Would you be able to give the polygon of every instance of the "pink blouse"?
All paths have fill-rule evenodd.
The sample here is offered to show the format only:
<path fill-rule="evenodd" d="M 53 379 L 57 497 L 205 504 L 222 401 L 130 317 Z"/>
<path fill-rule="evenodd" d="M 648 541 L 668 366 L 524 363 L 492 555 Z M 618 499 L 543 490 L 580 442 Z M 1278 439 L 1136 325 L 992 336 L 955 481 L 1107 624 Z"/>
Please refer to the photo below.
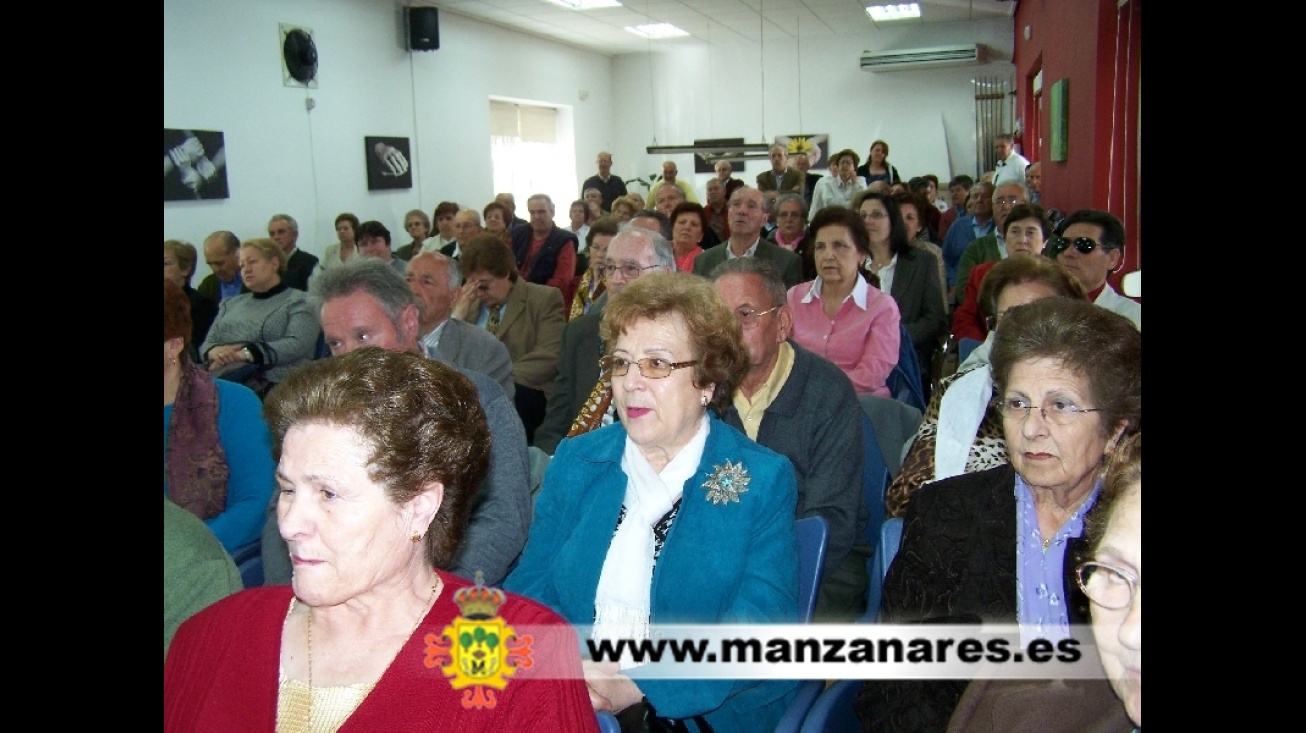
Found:
<path fill-rule="evenodd" d="M 826 316 L 820 296 L 822 281 L 819 277 L 812 281 L 795 286 L 788 291 L 788 304 L 793 312 L 794 328 L 793 337 L 799 344 L 831 361 L 848 375 L 857 393 L 891 397 L 885 382 L 898 361 L 900 343 L 900 314 L 896 303 L 890 295 L 869 286 L 861 276 L 833 319 Z"/>

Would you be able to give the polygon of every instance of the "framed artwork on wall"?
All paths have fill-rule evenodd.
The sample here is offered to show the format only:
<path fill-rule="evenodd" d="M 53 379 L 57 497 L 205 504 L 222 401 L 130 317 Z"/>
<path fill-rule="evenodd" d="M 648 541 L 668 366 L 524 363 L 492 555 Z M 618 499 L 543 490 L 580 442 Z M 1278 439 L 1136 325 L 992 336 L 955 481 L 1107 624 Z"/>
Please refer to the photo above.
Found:
<path fill-rule="evenodd" d="M 718 145 L 744 145 L 744 138 L 699 139 L 694 140 L 695 146 Z M 715 173 L 715 168 L 717 161 L 708 162 L 700 154 L 694 154 L 695 173 L 703 173 L 710 174 Z M 745 161 L 743 157 L 723 159 L 731 164 L 732 170 L 737 172 L 744 170 Z"/>
<path fill-rule="evenodd" d="M 789 157 L 802 152 L 808 156 L 808 162 L 811 170 L 826 167 L 829 154 L 828 134 L 803 134 L 801 135 L 777 136 L 774 142 L 786 145 Z"/>
<path fill-rule="evenodd" d="M 220 131 L 164 128 L 164 201 L 205 200 L 230 198 L 225 161 L 224 134 Z"/>
<path fill-rule="evenodd" d="M 1068 154 L 1068 79 L 1064 78 L 1054 83 L 1051 88 L 1050 143 L 1050 154 L 1051 160 L 1058 162 L 1066 161 Z"/>
<path fill-rule="evenodd" d="M 409 139 L 405 137 L 395 137 L 367 136 L 365 140 L 365 149 L 368 190 L 405 189 L 412 189 L 412 173 L 410 167 L 410 148 Z"/>

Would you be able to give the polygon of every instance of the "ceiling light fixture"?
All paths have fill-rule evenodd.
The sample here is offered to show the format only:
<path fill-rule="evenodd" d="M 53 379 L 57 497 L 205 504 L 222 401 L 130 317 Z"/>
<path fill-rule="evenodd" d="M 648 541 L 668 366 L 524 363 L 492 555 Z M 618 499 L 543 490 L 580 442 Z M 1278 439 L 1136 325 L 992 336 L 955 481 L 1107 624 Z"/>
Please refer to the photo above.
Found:
<path fill-rule="evenodd" d="M 872 20 L 878 22 L 912 19 L 921 17 L 920 6 L 916 3 L 902 4 L 866 7 L 866 11 Z"/>
<path fill-rule="evenodd" d="M 633 26 L 628 26 L 624 29 L 639 36 L 651 39 L 659 39 L 689 36 L 689 33 L 669 23 L 656 23 Z"/>
<path fill-rule="evenodd" d="M 574 10 L 587 10 L 601 8 L 620 7 L 621 3 L 614 0 L 544 0 L 547 2 L 566 8 Z"/>

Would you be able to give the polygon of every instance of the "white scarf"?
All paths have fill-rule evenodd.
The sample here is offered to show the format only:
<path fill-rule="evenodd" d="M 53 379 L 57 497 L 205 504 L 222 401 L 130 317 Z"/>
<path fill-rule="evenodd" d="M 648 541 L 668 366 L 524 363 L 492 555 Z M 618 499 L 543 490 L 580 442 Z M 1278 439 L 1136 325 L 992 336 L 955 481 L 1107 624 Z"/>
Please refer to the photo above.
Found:
<path fill-rule="evenodd" d="M 624 501 L 625 516 L 613 536 L 596 590 L 593 639 L 645 639 L 649 638 L 650 598 L 655 542 L 653 528 L 672 508 L 682 495 L 684 484 L 697 472 L 710 428 L 705 414 L 695 435 L 664 468 L 660 474 L 655 472 L 636 444 L 627 436 L 621 466 L 628 479 Z"/>
<path fill-rule="evenodd" d="M 987 364 L 964 373 L 947 387 L 940 402 L 935 449 L 935 474 L 932 480 L 939 480 L 964 473 L 970 451 L 994 391 L 990 368 Z"/>

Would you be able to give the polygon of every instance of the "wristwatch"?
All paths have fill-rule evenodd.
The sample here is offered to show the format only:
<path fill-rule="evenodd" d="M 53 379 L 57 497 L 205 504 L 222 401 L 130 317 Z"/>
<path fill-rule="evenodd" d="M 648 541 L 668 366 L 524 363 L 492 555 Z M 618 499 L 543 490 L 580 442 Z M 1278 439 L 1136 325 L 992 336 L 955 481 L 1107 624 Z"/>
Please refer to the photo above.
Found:
<path fill-rule="evenodd" d="M 251 351 L 248 346 L 242 348 L 241 352 L 244 358 L 247 362 L 252 363 L 255 361 L 254 357 Z"/>

